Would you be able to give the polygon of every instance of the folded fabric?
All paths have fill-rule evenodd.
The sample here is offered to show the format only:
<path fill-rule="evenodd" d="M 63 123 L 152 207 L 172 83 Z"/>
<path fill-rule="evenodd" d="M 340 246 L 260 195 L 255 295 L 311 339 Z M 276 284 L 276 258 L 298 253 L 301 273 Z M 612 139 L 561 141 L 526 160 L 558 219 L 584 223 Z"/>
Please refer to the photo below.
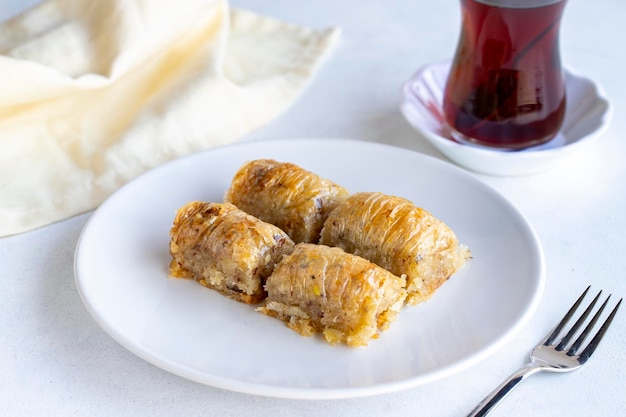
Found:
<path fill-rule="evenodd" d="M 336 28 L 320 30 L 292 25 L 242 10 L 231 10 L 226 0 L 109 0 L 101 2 L 82 0 L 50 0 L 0 25 L 0 237 L 33 229 L 93 209 L 120 186 L 147 170 L 174 158 L 203 149 L 229 143 L 278 116 L 296 99 L 338 37 Z"/>

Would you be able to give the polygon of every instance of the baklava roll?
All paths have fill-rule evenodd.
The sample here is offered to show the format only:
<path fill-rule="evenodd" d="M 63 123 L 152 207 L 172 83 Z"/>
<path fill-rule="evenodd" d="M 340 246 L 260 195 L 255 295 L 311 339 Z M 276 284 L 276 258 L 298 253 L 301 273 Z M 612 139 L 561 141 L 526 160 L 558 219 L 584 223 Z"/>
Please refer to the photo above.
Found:
<path fill-rule="evenodd" d="M 459 242 L 453 231 L 429 212 L 416 206 L 410 200 L 375 192 L 368 193 L 355 193 L 341 203 L 329 216 L 321 233 L 320 243 L 327 245 L 340 247 L 346 251 L 363 257 L 399 276 L 405 276 L 407 280 L 407 304 L 414 304 L 428 299 L 436 289 L 461 267 L 470 256 L 469 250 Z"/>
<path fill-rule="evenodd" d="M 341 249 L 320 245 L 302 243 L 296 245 L 294 251 L 280 262 L 267 280 L 265 287 L 268 294 L 265 306 L 258 309 L 266 314 L 284 320 L 290 328 L 305 336 L 320 332 L 329 343 L 333 344 L 343 342 L 350 346 L 360 346 L 367 345 L 369 340 L 378 336 L 378 332 L 387 329 L 390 323 L 395 320 L 399 311 L 403 306 L 406 293 L 404 289 L 405 280 L 360 257 L 345 252 Z"/>
<path fill-rule="evenodd" d="M 170 274 L 175 277 L 194 279 L 205 286 L 214 289 L 235 300 L 249 304 L 256 303 L 265 298 L 264 283 L 276 264 L 283 256 L 293 250 L 294 243 L 284 232 L 277 227 L 261 221 L 230 204 L 202 202 L 190 202 L 178 210 L 170 234 L 170 252 L 173 258 L 170 264 Z"/>
<path fill-rule="evenodd" d="M 249 161 L 241 167 L 235 175 L 230 186 L 225 195 L 225 201 L 233 204 L 256 217 L 279 227 L 289 235 L 295 243 L 316 243 L 319 239 L 320 231 L 330 211 L 349 194 L 346 189 L 332 182 L 291 163 L 283 163 L 267 159 Z"/>

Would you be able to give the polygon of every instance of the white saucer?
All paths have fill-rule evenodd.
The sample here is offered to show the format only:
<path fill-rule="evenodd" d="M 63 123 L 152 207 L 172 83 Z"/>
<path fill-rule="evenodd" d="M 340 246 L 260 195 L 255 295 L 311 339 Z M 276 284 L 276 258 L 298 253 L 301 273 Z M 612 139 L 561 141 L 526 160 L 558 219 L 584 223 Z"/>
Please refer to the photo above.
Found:
<path fill-rule="evenodd" d="M 612 109 L 600 86 L 588 79 L 565 70 L 567 105 L 564 122 L 561 131 L 556 138 L 546 144 L 521 151 L 496 150 L 457 142 L 445 131 L 442 107 L 443 93 L 450 66 L 450 62 L 424 66 L 410 79 L 403 85 L 403 100 L 401 104 L 401 111 L 412 126 L 434 146 L 451 160 L 464 167 L 481 173 L 504 176 L 526 175 L 543 171 L 552 167 L 565 156 L 588 145 L 603 132 L 608 125 L 612 114 Z"/>

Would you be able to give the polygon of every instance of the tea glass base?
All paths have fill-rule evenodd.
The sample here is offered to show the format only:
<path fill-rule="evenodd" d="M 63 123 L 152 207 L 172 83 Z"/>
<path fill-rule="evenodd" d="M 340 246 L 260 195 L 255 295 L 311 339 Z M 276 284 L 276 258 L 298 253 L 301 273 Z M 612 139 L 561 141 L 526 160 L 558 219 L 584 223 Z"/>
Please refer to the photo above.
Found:
<path fill-rule="evenodd" d="M 500 144 L 491 142 L 487 142 L 465 135 L 448 125 L 446 126 L 450 136 L 459 143 L 485 149 L 505 151 L 522 151 L 530 148 L 534 148 L 552 145 L 553 142 L 563 141 L 562 135 L 558 134 L 530 141 L 515 143 L 504 143 Z"/>

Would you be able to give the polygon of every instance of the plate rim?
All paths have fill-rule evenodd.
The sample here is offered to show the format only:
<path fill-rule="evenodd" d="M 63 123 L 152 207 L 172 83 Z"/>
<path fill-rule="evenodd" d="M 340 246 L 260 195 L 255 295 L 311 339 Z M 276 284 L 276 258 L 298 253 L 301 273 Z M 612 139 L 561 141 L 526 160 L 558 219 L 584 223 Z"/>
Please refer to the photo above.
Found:
<path fill-rule="evenodd" d="M 544 290 L 546 278 L 545 255 L 538 235 L 524 214 L 500 192 L 471 173 L 439 158 L 408 149 L 388 144 L 347 138 L 329 137 L 305 137 L 299 138 L 288 137 L 251 141 L 244 141 L 223 145 L 193 153 L 170 161 L 143 173 L 122 186 L 93 211 L 81 231 L 75 247 L 73 264 L 75 281 L 81 300 L 90 314 L 101 328 L 120 345 L 138 357 L 177 376 L 205 385 L 240 393 L 278 398 L 318 400 L 358 398 L 400 391 L 424 385 L 452 376 L 481 362 L 501 348 L 526 325 L 537 309 Z M 435 368 L 424 373 L 399 380 L 363 386 L 348 386 L 340 388 L 310 387 L 292 387 L 238 380 L 217 375 L 208 376 L 183 364 L 175 364 L 159 355 L 129 340 L 106 321 L 102 315 L 85 296 L 85 283 L 81 276 L 81 264 L 84 260 L 81 254 L 84 249 L 84 242 L 92 226 L 121 191 L 138 182 L 155 171 L 170 165 L 182 163 L 189 158 L 203 158 L 203 155 L 214 153 L 219 150 L 263 144 L 292 144 L 297 141 L 300 146 L 316 145 L 322 143 L 335 143 L 340 140 L 346 145 L 353 145 L 413 153 L 414 157 L 427 159 L 440 166 L 455 171 L 460 175 L 466 176 L 487 189 L 495 195 L 518 216 L 529 233 L 537 255 L 537 267 L 534 292 L 528 301 L 526 309 L 513 325 L 500 335 L 498 339 L 489 343 L 474 353 L 441 368 Z"/>

